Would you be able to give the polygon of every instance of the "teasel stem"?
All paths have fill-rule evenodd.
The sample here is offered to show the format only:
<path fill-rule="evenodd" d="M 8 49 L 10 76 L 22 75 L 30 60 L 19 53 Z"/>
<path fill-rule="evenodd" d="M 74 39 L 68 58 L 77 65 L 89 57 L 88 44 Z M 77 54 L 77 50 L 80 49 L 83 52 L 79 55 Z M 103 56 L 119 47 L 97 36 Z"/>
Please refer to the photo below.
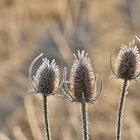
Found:
<path fill-rule="evenodd" d="M 89 140 L 89 136 L 88 127 L 88 116 L 86 103 L 81 103 L 81 107 L 82 121 L 82 126 L 83 136 L 83 140 Z"/>
<path fill-rule="evenodd" d="M 43 95 L 43 100 L 44 112 L 45 124 L 46 134 L 47 140 L 51 140 L 51 136 L 49 123 L 48 114 L 48 107 L 47 100 L 47 96 Z"/>
<path fill-rule="evenodd" d="M 127 90 L 128 82 L 129 81 L 125 80 L 123 82 L 121 94 L 120 99 L 119 107 L 118 114 L 117 129 L 116 136 L 116 140 L 121 140 L 121 134 L 122 120 L 123 111 L 125 100 L 127 94 Z"/>

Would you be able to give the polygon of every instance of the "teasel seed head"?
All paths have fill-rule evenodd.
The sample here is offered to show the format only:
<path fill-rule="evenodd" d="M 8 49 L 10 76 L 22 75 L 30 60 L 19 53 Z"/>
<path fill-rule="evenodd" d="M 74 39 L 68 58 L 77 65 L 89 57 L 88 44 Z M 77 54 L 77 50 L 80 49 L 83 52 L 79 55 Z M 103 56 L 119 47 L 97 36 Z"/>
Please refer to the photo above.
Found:
<path fill-rule="evenodd" d="M 70 84 L 71 82 L 70 90 L 71 94 L 79 101 L 80 101 L 84 98 L 85 101 L 89 101 L 92 97 L 94 91 L 93 90 L 93 86 L 95 78 L 95 76 L 93 72 L 93 70 L 91 66 L 90 58 L 87 57 L 87 53 L 84 52 L 86 51 L 82 51 L 81 54 L 79 50 L 78 52 L 78 58 L 75 54 L 75 59 L 73 63 L 70 75 Z"/>
<path fill-rule="evenodd" d="M 122 46 L 120 51 L 117 57 L 115 67 L 115 71 L 117 72 L 114 72 L 115 76 L 118 78 L 126 80 L 135 80 L 139 78 L 140 72 L 140 54 L 138 49 L 136 45 L 135 44 L 135 40 L 134 40 L 127 45 L 124 45 Z"/>
<path fill-rule="evenodd" d="M 54 59 L 50 62 L 47 58 L 42 58 L 42 63 L 37 70 L 35 75 L 32 76 L 32 71 L 34 63 L 41 57 L 42 57 L 43 53 L 41 54 L 33 60 L 33 61 L 30 66 L 29 71 L 29 80 L 34 92 L 44 94 L 42 95 L 48 96 L 56 93 L 57 90 L 59 85 L 59 70 Z"/>
<path fill-rule="evenodd" d="M 94 97 L 96 93 L 96 85 L 98 77 L 98 76 L 94 74 L 91 64 L 91 62 L 90 58 L 89 58 L 87 53 L 83 50 L 82 52 L 78 51 L 78 55 L 76 57 L 75 53 L 74 56 L 75 58 L 71 69 L 69 82 L 66 81 L 66 69 L 65 72 L 64 77 L 65 88 L 65 92 L 69 94 L 66 94 L 74 101 L 82 103 L 82 102 L 87 103 L 92 103 L 96 100 L 97 100 L 100 95 L 102 92 L 102 78 L 101 81 L 101 85 L 99 95 L 98 93 L 97 98 L 94 98 Z M 69 86 L 66 84 L 69 83 Z"/>

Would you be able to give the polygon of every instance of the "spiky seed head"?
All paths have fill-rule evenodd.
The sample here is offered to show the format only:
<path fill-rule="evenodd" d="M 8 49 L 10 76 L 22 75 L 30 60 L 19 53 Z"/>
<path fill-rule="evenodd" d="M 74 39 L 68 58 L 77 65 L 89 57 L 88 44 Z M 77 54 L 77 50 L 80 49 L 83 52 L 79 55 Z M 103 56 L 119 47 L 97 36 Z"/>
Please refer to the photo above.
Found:
<path fill-rule="evenodd" d="M 91 64 L 91 62 L 90 58 L 89 58 L 87 53 L 83 50 L 82 52 L 78 51 L 78 55 L 76 56 L 74 53 L 75 59 L 73 63 L 70 75 L 70 92 L 75 99 L 76 101 L 81 102 L 88 102 L 92 97 L 94 93 L 92 92 L 94 92 L 93 88 L 95 77 Z"/>
<path fill-rule="evenodd" d="M 133 41 L 128 44 L 130 45 L 124 45 L 122 46 L 117 58 L 115 66 L 117 75 L 118 78 L 127 80 L 131 80 L 136 79 L 140 72 L 140 54 L 138 49 L 136 45 L 135 46 L 135 42 L 133 39 Z"/>
<path fill-rule="evenodd" d="M 39 67 L 35 75 L 36 76 L 33 76 L 32 82 L 34 90 L 38 93 L 40 93 L 44 95 L 48 96 L 55 93 L 58 88 L 59 84 L 59 70 L 57 65 L 56 64 L 55 60 L 52 60 L 52 62 L 48 62 L 50 61 L 46 58 L 42 58 L 42 63 Z"/>

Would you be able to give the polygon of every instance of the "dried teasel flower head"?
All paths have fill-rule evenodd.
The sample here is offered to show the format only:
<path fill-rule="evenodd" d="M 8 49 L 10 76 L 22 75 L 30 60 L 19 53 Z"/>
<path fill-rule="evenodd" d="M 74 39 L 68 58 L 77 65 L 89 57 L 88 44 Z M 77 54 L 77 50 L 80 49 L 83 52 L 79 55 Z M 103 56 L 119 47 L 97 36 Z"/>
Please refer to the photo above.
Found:
<path fill-rule="evenodd" d="M 98 93 L 97 97 L 94 97 L 96 92 L 96 84 L 98 77 L 96 74 L 95 76 L 92 68 L 91 63 L 91 62 L 90 58 L 89 58 L 87 53 L 83 50 L 82 52 L 78 51 L 78 55 L 77 56 L 74 54 L 75 59 L 74 60 L 71 70 L 70 74 L 70 78 L 69 82 L 67 80 L 66 82 L 66 69 L 65 72 L 64 77 L 65 89 L 64 93 L 66 93 L 71 100 L 72 98 L 72 101 L 80 102 L 81 103 L 83 102 L 88 103 L 92 103 L 96 100 L 97 100 L 100 95 L 102 92 L 102 79 L 101 82 L 101 86 L 99 94 Z M 68 82 L 69 83 L 69 87 L 68 84 Z"/>
<path fill-rule="evenodd" d="M 51 63 L 47 58 L 42 58 L 42 63 L 37 70 L 35 75 L 32 76 L 32 71 L 34 63 L 41 57 L 42 57 L 43 53 L 41 54 L 34 59 L 30 66 L 29 71 L 29 80 L 34 92 L 44 94 L 42 95 L 48 96 L 56 93 L 57 90 L 59 85 L 59 70 L 57 65 L 56 64 L 55 60 L 53 59 Z"/>
<path fill-rule="evenodd" d="M 116 77 L 121 79 L 128 80 L 137 80 L 139 78 L 140 74 L 140 54 L 138 49 L 136 45 L 135 44 L 135 40 L 134 40 L 127 45 L 124 45 L 122 46 L 120 51 L 116 60 L 115 68 L 115 72 L 112 70 L 112 71 Z M 112 68 L 112 66 L 110 67 Z"/>

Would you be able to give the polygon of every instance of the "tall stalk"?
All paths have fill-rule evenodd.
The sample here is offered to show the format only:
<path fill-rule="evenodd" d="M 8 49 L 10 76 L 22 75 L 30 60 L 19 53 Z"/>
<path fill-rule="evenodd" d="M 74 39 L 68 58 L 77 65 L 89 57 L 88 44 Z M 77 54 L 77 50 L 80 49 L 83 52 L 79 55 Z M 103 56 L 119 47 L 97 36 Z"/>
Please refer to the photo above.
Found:
<path fill-rule="evenodd" d="M 118 113 L 117 128 L 116 136 L 116 140 L 121 140 L 121 134 L 122 120 L 123 111 L 125 99 L 126 98 L 127 90 L 128 81 L 126 80 L 124 80 L 123 83 L 121 93 L 119 107 Z"/>
<path fill-rule="evenodd" d="M 83 140 L 89 140 L 88 126 L 88 116 L 86 103 L 81 103 L 81 107 L 82 119 L 82 124 L 83 136 Z"/>
<path fill-rule="evenodd" d="M 47 140 L 51 140 L 51 136 L 49 123 L 48 114 L 48 108 L 47 104 L 48 106 L 47 101 L 47 96 L 43 95 L 43 100 L 44 112 L 45 124 L 46 134 Z"/>

